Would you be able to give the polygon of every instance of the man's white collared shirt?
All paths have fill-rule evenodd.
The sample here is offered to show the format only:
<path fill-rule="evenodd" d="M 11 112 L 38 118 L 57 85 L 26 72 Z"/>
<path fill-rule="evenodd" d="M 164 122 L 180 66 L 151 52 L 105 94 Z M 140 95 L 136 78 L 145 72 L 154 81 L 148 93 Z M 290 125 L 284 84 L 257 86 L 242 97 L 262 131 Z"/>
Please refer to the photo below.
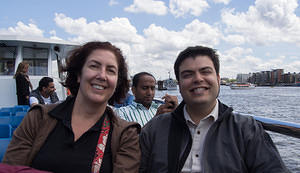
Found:
<path fill-rule="evenodd" d="M 218 99 L 217 102 L 212 112 L 200 121 L 198 125 L 195 123 L 193 121 L 188 113 L 186 109 L 186 104 L 184 107 L 184 115 L 187 125 L 189 128 L 193 141 L 191 150 L 189 154 L 182 170 L 182 173 L 201 173 L 202 168 L 201 167 L 201 163 L 204 144 L 206 136 L 207 133 L 210 127 L 218 118 Z"/>

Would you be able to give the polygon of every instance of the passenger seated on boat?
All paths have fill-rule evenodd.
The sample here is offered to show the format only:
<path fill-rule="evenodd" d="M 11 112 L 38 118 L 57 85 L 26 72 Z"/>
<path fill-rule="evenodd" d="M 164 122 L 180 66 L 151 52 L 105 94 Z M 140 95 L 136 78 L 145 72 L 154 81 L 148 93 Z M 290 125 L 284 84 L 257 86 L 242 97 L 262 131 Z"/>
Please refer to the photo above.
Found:
<path fill-rule="evenodd" d="M 283 162 L 271 138 L 264 130 L 262 124 L 258 123 L 253 117 L 243 116 L 232 111 L 234 110 L 217 99 L 220 90 L 219 57 L 215 50 L 211 48 L 200 46 L 194 47 L 189 47 L 180 53 L 175 61 L 174 68 L 175 73 L 183 100 L 173 112 L 157 116 L 148 122 L 142 129 L 140 136 L 140 144 L 142 155 L 140 169 L 140 173 L 158 172 L 181 173 L 199 172 L 220 173 L 267 173 L 284 173 L 289 172 Z"/>
<path fill-rule="evenodd" d="M 156 80 L 152 74 L 145 72 L 141 72 L 133 76 L 132 85 L 132 93 L 134 94 L 135 100 L 130 105 L 123 107 L 115 108 L 115 112 L 122 118 L 128 121 L 132 121 L 137 122 L 142 126 L 143 126 L 156 115 L 157 115 L 173 111 L 177 107 L 178 103 L 177 97 L 166 94 L 163 98 L 165 102 L 164 104 L 159 103 L 154 101 L 155 91 L 155 86 Z"/>
<path fill-rule="evenodd" d="M 55 103 L 59 101 L 59 99 L 55 91 L 56 90 L 53 79 L 49 77 L 44 77 L 39 81 L 39 85 L 38 88 L 32 91 L 29 96 L 29 100 L 30 106 L 32 106 L 38 104 L 51 104 Z"/>

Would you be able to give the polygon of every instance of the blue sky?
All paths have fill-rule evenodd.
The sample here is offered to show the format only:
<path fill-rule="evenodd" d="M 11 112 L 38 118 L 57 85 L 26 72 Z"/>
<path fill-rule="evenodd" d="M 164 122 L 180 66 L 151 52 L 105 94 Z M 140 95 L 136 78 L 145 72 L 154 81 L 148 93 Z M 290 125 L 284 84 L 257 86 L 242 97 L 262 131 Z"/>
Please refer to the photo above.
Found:
<path fill-rule="evenodd" d="M 300 72 L 300 17 L 299 0 L 258 0 L 254 1 L 246 0 L 130 0 L 87 0 L 83 1 L 57 0 L 48 1 L 32 0 L 11 0 L 1 2 L 0 13 L 0 35 L 17 35 L 29 37 L 39 37 L 71 41 L 81 44 L 88 41 L 94 40 L 109 41 L 121 48 L 129 65 L 129 70 L 131 75 L 141 71 L 147 71 L 154 74 L 159 80 L 168 77 L 168 71 L 171 71 L 171 77 L 175 77 L 173 71 L 173 64 L 178 53 L 189 46 L 204 45 L 217 49 L 220 56 L 221 70 L 221 77 L 235 78 L 236 74 L 262 71 L 283 68 L 287 72 Z"/>

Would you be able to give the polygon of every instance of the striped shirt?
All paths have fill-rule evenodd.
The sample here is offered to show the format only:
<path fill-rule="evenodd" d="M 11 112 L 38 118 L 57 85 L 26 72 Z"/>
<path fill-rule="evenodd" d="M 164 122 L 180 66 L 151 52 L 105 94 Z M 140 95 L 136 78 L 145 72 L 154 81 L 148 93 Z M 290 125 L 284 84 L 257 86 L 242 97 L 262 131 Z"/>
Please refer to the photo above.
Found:
<path fill-rule="evenodd" d="M 186 120 L 186 122 L 189 128 L 193 141 L 191 150 L 189 154 L 182 170 L 182 173 L 201 173 L 202 170 L 201 165 L 201 160 L 206 158 L 202 158 L 203 148 L 206 135 L 210 127 L 218 118 L 218 99 L 217 102 L 212 112 L 200 121 L 198 125 L 195 123 L 193 121 L 190 117 L 190 116 L 186 110 L 186 104 L 184 107 L 184 116 Z"/>
<path fill-rule="evenodd" d="M 115 112 L 123 119 L 130 121 L 138 122 L 142 127 L 150 120 L 154 117 L 156 113 L 158 108 L 161 104 L 153 102 L 152 103 L 149 109 L 148 109 L 141 104 L 134 101 L 131 104 L 127 106 L 118 108 L 114 108 Z"/>

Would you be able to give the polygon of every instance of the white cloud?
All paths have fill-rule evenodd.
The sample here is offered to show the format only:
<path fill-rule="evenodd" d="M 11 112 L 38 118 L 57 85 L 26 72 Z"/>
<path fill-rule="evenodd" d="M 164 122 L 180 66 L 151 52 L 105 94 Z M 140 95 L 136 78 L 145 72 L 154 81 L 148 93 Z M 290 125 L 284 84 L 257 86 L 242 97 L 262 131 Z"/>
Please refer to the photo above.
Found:
<path fill-rule="evenodd" d="M 61 40 L 62 42 L 63 39 L 59 37 L 55 36 L 51 36 L 50 39 L 57 40 Z"/>
<path fill-rule="evenodd" d="M 136 29 L 127 18 L 114 18 L 109 21 L 105 21 L 101 20 L 88 22 L 85 18 L 81 18 L 73 19 L 62 14 L 56 14 L 54 19 L 57 25 L 74 37 L 69 40 L 79 42 L 85 42 L 91 40 L 109 41 L 121 48 L 127 60 L 131 76 L 137 72 L 146 71 L 161 79 L 168 77 L 168 71 L 170 71 L 172 77 L 175 77 L 173 73 L 173 65 L 178 53 L 188 46 L 201 45 L 212 47 L 218 47 L 221 38 L 228 42 L 236 42 L 236 44 L 242 44 L 245 40 L 245 35 L 234 34 L 224 37 L 217 27 L 212 26 L 195 19 L 190 23 L 185 25 L 182 30 L 172 30 L 153 24 L 143 30 L 143 35 L 139 35 Z M 283 56 L 279 56 L 266 62 L 261 58 L 255 56 L 253 50 L 249 48 L 235 47 L 220 53 L 221 69 L 221 76 L 235 78 L 237 73 L 246 73 L 285 67 L 286 62 Z M 51 31 L 52 38 L 56 38 L 56 33 Z M 293 66 L 294 70 L 298 67 Z"/>
<path fill-rule="evenodd" d="M 234 45 L 241 45 L 245 43 L 245 41 L 246 41 L 244 36 L 236 34 L 232 34 L 234 35 L 228 35 L 222 39 L 226 40 L 225 41 Z"/>
<path fill-rule="evenodd" d="M 295 15 L 295 11 L 298 6 L 297 0 L 256 0 L 255 4 L 254 6 L 250 6 L 247 12 L 237 12 L 233 9 L 227 9 L 223 10 L 221 16 L 223 22 L 227 27 L 225 32 L 230 33 L 240 34 L 244 36 L 246 41 L 250 43 L 254 43 L 258 45 L 272 44 L 278 42 L 283 42 L 294 43 L 300 46 L 300 33 L 298 32 L 300 29 L 300 18 Z"/>
<path fill-rule="evenodd" d="M 136 28 L 131 24 L 127 18 L 114 18 L 110 21 L 106 22 L 100 19 L 98 22 L 89 22 L 83 17 L 77 19 L 73 19 L 62 14 L 55 14 L 55 21 L 58 26 L 62 28 L 68 33 L 76 36 L 71 40 L 78 42 L 82 42 L 92 40 L 99 40 L 106 41 L 108 40 L 114 42 L 127 42 L 128 44 L 141 42 L 143 38 L 137 34 Z"/>
<path fill-rule="evenodd" d="M 276 68 L 282 68 L 286 71 L 294 71 L 299 72 L 300 65 L 298 53 L 293 47 L 292 51 L 285 50 L 285 47 L 300 45 L 300 24 L 298 0 L 257 0 L 245 11 L 238 11 L 234 9 L 223 9 L 221 16 L 222 21 L 215 21 L 215 16 L 210 19 L 210 23 L 216 22 L 213 24 L 208 24 L 203 22 L 206 18 L 197 18 L 212 6 L 214 11 L 213 4 L 218 7 L 230 4 L 231 0 L 191 0 L 187 1 L 183 0 L 172 0 L 168 1 L 160 0 L 135 0 L 124 10 L 134 13 L 145 13 L 159 15 L 165 15 L 169 12 L 176 17 L 184 17 L 188 16 L 187 20 L 175 19 L 176 28 L 181 29 L 167 29 L 168 22 L 164 25 L 152 24 L 138 32 L 135 26 L 127 18 L 121 17 L 116 17 L 109 20 L 100 20 L 88 21 L 85 17 L 77 18 L 73 18 L 60 13 L 55 15 L 54 21 L 58 27 L 65 31 L 69 38 L 64 37 L 64 39 L 81 43 L 93 40 L 109 41 L 121 48 L 128 62 L 131 75 L 141 71 L 147 71 L 162 79 L 168 76 L 168 71 L 172 72 L 171 76 L 174 77 L 173 70 L 173 65 L 177 54 L 188 46 L 201 45 L 217 48 L 220 50 L 228 49 L 219 52 L 221 64 L 221 74 L 225 77 L 235 77 L 237 73 L 245 73 L 269 70 Z M 56 34 L 55 30 L 50 30 L 44 31 L 38 27 L 36 19 L 29 19 L 29 22 L 25 23 L 20 21 L 14 26 L 6 28 L 0 28 L 0 34 L 42 37 L 44 32 L 49 33 L 51 39 L 61 39 Z M 105 5 L 115 5 L 122 2 L 118 0 L 108 0 Z M 168 14 L 165 19 L 163 16 L 158 17 L 160 22 L 164 20 L 171 20 Z M 184 26 L 180 23 L 190 21 Z M 267 47 L 262 47 L 265 45 L 271 45 Z M 280 49 L 276 48 L 280 45 Z"/>
<path fill-rule="evenodd" d="M 110 7 L 111 6 L 119 4 L 116 0 L 110 0 L 109 3 Z"/>
<path fill-rule="evenodd" d="M 170 10 L 173 15 L 177 17 L 185 16 L 185 15 L 189 14 L 195 16 L 200 16 L 204 10 L 205 11 L 208 7 L 209 9 L 209 6 L 206 0 L 170 0 L 169 5 Z"/>
<path fill-rule="evenodd" d="M 201 45 L 213 46 L 217 45 L 222 37 L 221 33 L 217 28 L 201 22 L 197 19 L 188 24 L 180 31 L 175 31 L 169 30 L 163 27 L 152 24 L 143 31 L 143 35 L 138 34 L 135 27 L 131 25 L 130 21 L 126 18 L 114 18 L 110 21 L 89 22 L 84 18 L 73 19 L 62 14 L 56 14 L 54 19 L 57 25 L 62 28 L 68 33 L 74 37 L 70 38 L 71 41 L 84 42 L 91 40 L 109 41 L 121 48 L 121 49 L 126 56 L 131 74 L 132 74 L 142 71 L 147 71 L 152 73 L 156 76 L 167 77 L 168 71 L 172 71 L 175 58 L 177 56 L 178 52 L 184 49 L 188 46 Z"/>
<path fill-rule="evenodd" d="M 51 34 L 50 39 L 59 40 L 63 40 L 63 39 L 56 36 L 56 31 L 54 30 L 52 30 L 49 32 L 50 36 Z"/>
<path fill-rule="evenodd" d="M 226 5 L 230 3 L 231 0 L 213 0 L 214 3 L 222 3 Z"/>
<path fill-rule="evenodd" d="M 291 59 L 291 61 L 287 61 L 287 57 L 283 55 L 280 55 L 276 57 L 266 59 L 263 57 L 258 57 L 254 54 L 255 52 L 251 49 L 249 48 L 235 47 L 233 48 L 223 52 L 219 52 L 220 56 L 220 71 L 221 77 L 225 77 L 236 78 L 236 74 L 241 73 L 245 73 L 245 74 L 258 72 L 263 71 L 271 71 L 272 69 L 276 69 L 280 68 L 285 70 L 285 72 L 299 72 L 300 70 L 300 64 L 299 57 L 296 61 L 296 59 Z"/>
<path fill-rule="evenodd" d="M 177 31 L 173 31 L 157 25 L 151 24 L 148 28 L 144 29 L 145 45 L 143 52 L 140 53 L 141 57 L 140 58 L 145 60 L 140 65 L 144 64 L 143 67 L 144 68 L 152 71 L 159 76 L 167 76 L 167 72 L 170 71 L 173 73 L 173 66 L 175 59 L 180 51 L 184 49 L 189 46 L 202 45 L 210 46 L 214 46 L 218 44 L 219 40 L 222 36 L 218 29 L 206 24 L 207 23 L 202 23 L 196 19 L 190 23 L 185 26 L 183 30 Z M 154 66 L 157 69 L 153 70 Z M 147 61 L 146 66 L 144 65 Z"/>
<path fill-rule="evenodd" d="M 134 0 L 134 3 L 129 6 L 124 8 L 125 11 L 135 13 L 139 13 L 144 12 L 150 14 L 160 15 L 164 15 L 167 14 L 167 7 L 166 7 L 164 2 L 163 1 L 147 0 Z"/>
<path fill-rule="evenodd" d="M 223 52 L 218 52 L 220 56 L 220 73 L 221 77 L 223 77 L 236 78 L 236 74 L 241 73 L 246 73 L 246 74 L 257 70 L 257 65 L 262 63 L 262 59 L 259 58 L 252 55 L 253 54 L 253 50 L 249 48 L 238 47 L 234 47 L 234 48 L 227 50 Z"/>
<path fill-rule="evenodd" d="M 284 68 L 285 72 L 289 72 L 294 73 L 294 72 L 299 73 L 300 71 L 300 61 L 298 60 L 299 61 L 295 61 L 285 65 Z"/>
<path fill-rule="evenodd" d="M 13 35 L 20 36 L 37 37 L 43 37 L 43 31 L 36 26 L 35 24 L 31 23 L 30 23 L 27 25 L 22 22 L 19 21 L 15 27 L 10 27 L 6 29 L 2 28 L 0 28 L 0 35 Z"/>
<path fill-rule="evenodd" d="M 295 60 L 299 60 L 300 59 L 299 56 L 291 56 L 290 59 Z"/>
<path fill-rule="evenodd" d="M 282 55 L 281 56 L 275 57 L 266 61 L 265 59 L 261 59 L 261 58 L 256 62 L 252 64 L 249 64 L 249 66 L 254 66 L 249 70 L 253 70 L 248 72 L 255 72 L 266 71 L 270 71 L 273 69 L 284 69 L 284 73 L 291 72 L 291 73 L 295 72 L 299 73 L 300 71 L 300 63 L 299 59 L 295 60 L 287 61 L 287 57 Z"/>
<path fill-rule="evenodd" d="M 56 36 L 56 31 L 54 30 L 52 30 L 48 33 L 51 35 Z"/>
<path fill-rule="evenodd" d="M 236 47 L 232 48 L 228 50 L 227 50 L 224 52 L 226 55 L 240 57 L 253 53 L 253 50 L 250 48 L 249 48 Z"/>
<path fill-rule="evenodd" d="M 150 25 L 147 29 L 144 30 L 145 40 L 150 43 L 148 47 L 148 51 L 154 52 L 169 51 L 177 51 L 182 49 L 188 46 L 192 46 L 201 44 L 202 45 L 213 46 L 218 44 L 221 37 L 221 34 L 219 30 L 205 23 L 200 22 L 200 21 L 196 19 L 185 26 L 183 30 L 179 31 L 171 31 L 164 28 L 160 26 L 156 26 L 155 24 Z"/>

